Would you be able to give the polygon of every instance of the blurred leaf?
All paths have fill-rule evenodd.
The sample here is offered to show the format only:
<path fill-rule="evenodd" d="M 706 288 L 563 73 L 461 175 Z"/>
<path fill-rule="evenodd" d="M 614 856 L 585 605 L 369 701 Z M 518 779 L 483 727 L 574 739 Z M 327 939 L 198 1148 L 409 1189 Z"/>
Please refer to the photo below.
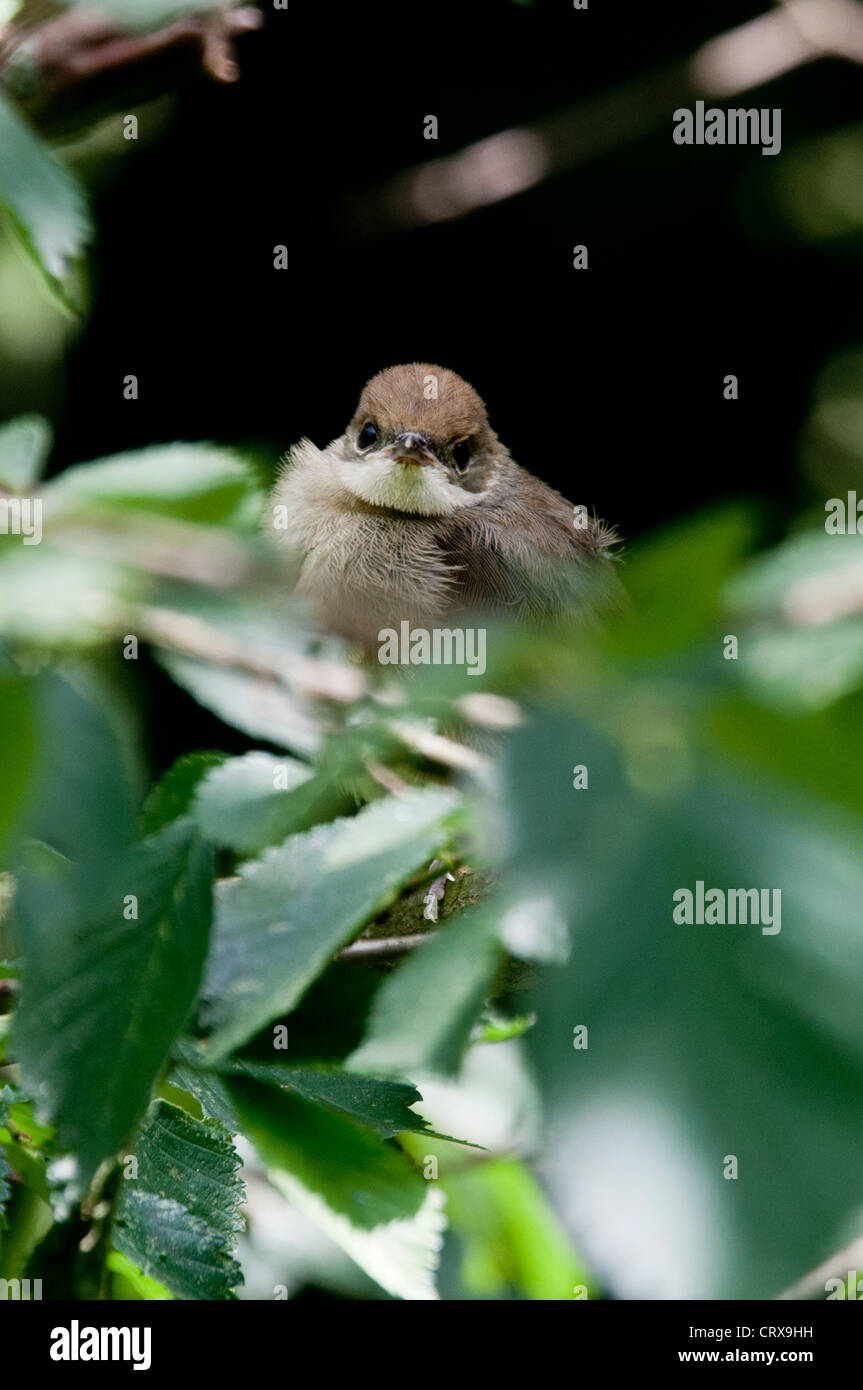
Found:
<path fill-rule="evenodd" d="M 30 874 L 22 876 L 18 908 L 25 969 L 21 999 L 15 1015 L 14 1040 L 23 1075 L 39 1095 L 63 1145 L 77 1153 L 82 1180 L 89 1180 L 102 1160 L 118 1150 L 146 1106 L 159 1069 L 194 1000 L 206 953 L 211 911 L 212 852 L 198 842 L 190 823 L 179 821 L 134 848 L 114 871 L 112 887 L 101 894 L 98 908 L 69 891 L 49 891 Z M 137 917 L 127 921 L 123 913 L 131 895 L 137 898 Z"/>
<path fill-rule="evenodd" d="M 26 492 L 40 477 L 50 452 L 52 440 L 52 430 L 49 422 L 39 415 L 24 415 L 14 419 L 0 428 L 0 488 L 6 488 L 15 493 Z"/>
<path fill-rule="evenodd" d="M 123 453 L 70 468 L 49 483 L 44 492 L 45 511 L 49 518 L 80 513 L 89 521 L 97 507 L 149 512 L 182 520 L 204 523 L 229 522 L 256 486 L 250 465 L 228 449 L 210 444 L 179 442 Z"/>
<path fill-rule="evenodd" d="M 711 736 L 724 760 L 730 755 L 751 775 L 757 769 L 770 774 L 774 780 L 818 798 L 833 802 L 863 816 L 863 786 L 858 759 L 849 757 L 849 749 L 855 747 L 863 721 L 863 695 L 858 694 L 835 703 L 828 708 L 804 713 L 771 709 L 750 699 L 726 698 L 712 708 L 709 719 Z"/>
<path fill-rule="evenodd" d="M 201 782 L 212 769 L 219 767 L 226 761 L 227 755 L 216 752 L 199 752 L 180 757 L 162 777 L 149 794 L 141 814 L 141 824 L 142 834 L 151 834 L 186 813 L 192 806 L 196 792 Z M 204 836 L 212 841 L 211 836 Z"/>
<path fill-rule="evenodd" d="M 854 618 L 820 627 L 753 628 L 741 638 L 738 658 L 740 675 L 747 689 L 758 699 L 780 710 L 805 711 L 824 708 L 863 685 L 863 618 Z"/>
<path fill-rule="evenodd" d="M 701 640 L 719 618 L 722 587 L 752 540 L 752 523 L 746 511 L 730 507 L 723 511 L 685 520 L 636 545 L 626 557 L 626 586 L 631 598 L 631 611 L 609 627 L 603 642 L 617 655 L 639 658 L 662 656 Z"/>
<path fill-rule="evenodd" d="M 90 666 L 67 667 L 61 675 L 49 669 L 35 678 L 33 713 L 38 736 L 33 779 L 36 791 L 21 824 L 22 834 L 47 844 L 51 849 L 29 854 L 39 860 L 37 875 L 59 877 L 70 867 L 61 860 L 72 861 L 83 882 L 101 886 L 127 850 L 134 830 L 134 806 L 138 793 L 133 736 L 128 709 Z"/>
<path fill-rule="evenodd" d="M 213 0 L 74 0 L 76 7 L 99 11 L 114 16 L 124 31 L 131 32 L 138 30 L 151 32 L 166 26 L 181 16 L 199 12 L 208 13 L 213 11 Z"/>
<path fill-rule="evenodd" d="M 130 603 L 140 597 L 143 578 L 122 566 L 93 555 L 76 555 L 44 542 L 37 547 L 7 546 L 0 558 L 0 632 L 24 643 L 64 649 L 86 648 L 103 643 L 120 628 Z"/>
<path fill-rule="evenodd" d="M 444 1226 L 441 1193 L 423 1180 L 400 1151 L 346 1117 L 328 1112 L 297 1097 L 248 1080 L 234 1078 L 228 1083 L 246 1134 L 269 1169 L 270 1180 L 286 1197 L 337 1242 L 373 1279 L 394 1296 L 410 1299 L 435 1299 L 434 1276 Z"/>
<path fill-rule="evenodd" d="M 483 1042 L 487 1043 L 504 1042 L 523 1036 L 537 1022 L 534 1014 L 505 1017 L 492 1010 L 487 1010 L 475 1026 L 470 1037 L 471 1043 Z"/>
<path fill-rule="evenodd" d="M 333 805 L 333 813 L 345 809 L 333 790 L 323 787 L 308 765 L 285 755 L 279 757 L 263 752 L 253 752 L 231 760 L 205 776 L 195 795 L 194 814 L 203 834 L 215 844 L 227 846 L 243 853 L 255 852 L 282 840 L 292 832 L 308 828 L 315 820 L 318 806 L 326 819 L 327 804 Z"/>
<path fill-rule="evenodd" d="M 414 1216 L 422 1205 L 426 1185 L 402 1152 L 344 1114 L 335 1114 L 294 1094 L 242 1077 L 229 1077 L 228 1088 L 243 1124 L 243 1131 L 268 1166 L 280 1168 L 297 1176 L 310 1190 L 318 1193 L 332 1209 L 346 1216 L 353 1225 L 365 1229 Z"/>
<path fill-rule="evenodd" d="M 798 141 L 781 162 L 782 169 L 769 171 L 774 197 L 785 218 L 803 240 L 826 242 L 858 235 L 863 227 L 863 128 L 858 125 L 830 131 L 807 140 Z"/>
<path fill-rule="evenodd" d="M 746 617 L 772 615 L 793 623 L 826 623 L 849 612 L 848 603 L 859 595 L 863 563 L 863 538 L 855 534 L 830 534 L 820 531 L 795 535 L 777 547 L 753 559 L 726 584 L 726 598 L 732 609 Z"/>
<path fill-rule="evenodd" d="M 11 1170 L 5 1159 L 4 1155 L 0 1152 L 0 1232 L 8 1227 L 8 1221 L 6 1216 L 5 1207 L 11 1196 L 11 1186 L 8 1180 L 11 1174 Z"/>
<path fill-rule="evenodd" d="M 460 914 L 415 951 L 386 979 L 374 998 L 371 1016 L 363 1042 L 347 1061 L 351 1070 L 414 1076 L 433 1074 L 449 1075 L 455 1072 L 504 956 L 491 913 L 485 910 Z"/>
<path fill-rule="evenodd" d="M 283 685 L 261 676 L 161 650 L 157 656 L 171 677 L 203 706 L 219 716 L 224 722 L 252 736 L 306 755 L 314 753 L 322 742 L 320 722 L 310 703 L 294 694 Z"/>
<path fill-rule="evenodd" d="M 267 850 L 259 860 L 241 866 L 238 878 L 224 885 L 219 896 L 213 947 L 205 991 L 212 1004 L 209 1015 L 217 1030 L 208 1047 L 211 1058 L 222 1058 L 275 1018 L 289 1011 L 342 944 L 392 901 L 408 877 L 429 863 L 452 829 L 461 804 L 455 792 L 423 788 L 377 802 L 357 814 L 291 837 L 281 846 Z"/>
<path fill-rule="evenodd" d="M 739 672 L 753 696 L 780 709 L 803 710 L 825 707 L 863 683 L 863 537 L 819 533 L 798 535 L 752 562 L 726 586 L 731 612 L 753 624 L 739 636 Z"/>
<path fill-rule="evenodd" d="M 856 1217 L 863 1195 L 859 1156 L 863 1133 L 863 1016 L 858 1005 L 863 979 L 863 943 L 857 919 L 863 892 L 859 828 L 812 804 L 758 794 L 737 772 L 724 785 L 703 768 L 661 804 L 634 790 L 616 751 L 584 726 L 549 718 L 511 740 L 502 795 L 518 880 L 549 881 L 574 934 L 571 963 L 546 981 L 537 1023 L 527 1039 L 549 1108 L 550 1138 L 543 1170 L 559 1209 L 589 1263 L 619 1297 L 769 1297 L 823 1257 L 836 1233 Z M 709 887 L 781 890 L 781 933 L 766 936 L 760 926 L 678 925 L 673 919 L 674 893 L 700 881 Z M 590 790 L 573 792 L 563 750 L 574 746 L 590 771 Z M 723 1177 L 728 1154 L 739 1159 L 738 1181 Z M 588 1027 L 589 1047 L 574 1047 L 574 1028 Z"/>
<path fill-rule="evenodd" d="M 113 1275 L 111 1297 L 115 1300 L 163 1301 L 170 1300 L 174 1297 L 164 1285 L 144 1274 L 124 1255 L 117 1250 L 112 1250 L 107 1257 L 106 1265 Z"/>
<path fill-rule="evenodd" d="M 10 100 L 0 90 L 0 203 L 6 208 L 23 243 L 42 271 L 48 284 L 63 303 L 71 304 L 67 275 L 74 262 L 82 257 L 93 231 L 84 193 L 72 173 L 56 160 Z"/>
<path fill-rule="evenodd" d="M 0 783 L 0 863 L 2 863 L 6 841 L 16 823 L 20 823 L 23 803 L 32 787 L 35 754 L 36 734 L 32 708 L 32 689 L 28 681 L 0 676 L 0 765 L 4 769 Z"/>
<path fill-rule="evenodd" d="M 490 1160 L 460 1170 L 444 1179 L 451 1227 L 463 1243 L 462 1280 L 475 1296 L 499 1297 L 514 1289 L 530 1299 L 545 1301 L 570 1301 L 591 1284 L 539 1186 L 523 1164 L 510 1160 Z"/>

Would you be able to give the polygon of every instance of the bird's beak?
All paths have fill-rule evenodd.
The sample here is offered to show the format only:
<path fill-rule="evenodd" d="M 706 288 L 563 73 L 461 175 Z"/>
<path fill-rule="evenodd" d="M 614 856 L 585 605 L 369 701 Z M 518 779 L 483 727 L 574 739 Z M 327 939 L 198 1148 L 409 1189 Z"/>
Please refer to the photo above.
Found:
<path fill-rule="evenodd" d="M 393 440 L 392 444 L 388 446 L 387 451 L 394 460 L 405 466 L 409 465 L 430 466 L 435 464 L 437 460 L 426 436 L 417 431 L 404 431 Z"/>

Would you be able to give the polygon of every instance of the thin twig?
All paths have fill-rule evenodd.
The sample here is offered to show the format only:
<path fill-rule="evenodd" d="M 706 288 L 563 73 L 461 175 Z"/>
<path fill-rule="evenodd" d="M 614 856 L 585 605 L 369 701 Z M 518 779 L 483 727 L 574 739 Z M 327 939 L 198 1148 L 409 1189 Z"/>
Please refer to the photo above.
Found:
<path fill-rule="evenodd" d="M 337 958 L 341 960 L 366 959 L 382 959 L 408 953 L 429 940 L 436 933 L 430 932 L 385 938 L 362 938 L 351 943 L 338 952 Z"/>

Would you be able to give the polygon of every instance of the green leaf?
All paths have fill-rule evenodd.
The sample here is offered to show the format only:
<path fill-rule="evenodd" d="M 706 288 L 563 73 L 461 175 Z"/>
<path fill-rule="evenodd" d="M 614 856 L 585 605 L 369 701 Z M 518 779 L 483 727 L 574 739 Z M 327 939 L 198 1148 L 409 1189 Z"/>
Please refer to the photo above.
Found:
<path fill-rule="evenodd" d="M 149 1277 L 162 1284 L 181 1299 L 215 1300 L 227 1298 L 242 1278 L 239 1266 L 228 1253 L 225 1238 L 202 1219 L 191 1214 L 186 1206 L 176 1200 L 160 1198 L 152 1192 L 130 1188 L 124 1194 L 122 1207 L 115 1222 L 113 1236 L 116 1248 Z"/>
<path fill-rule="evenodd" d="M 282 840 L 290 833 L 307 828 L 316 800 L 321 794 L 321 787 L 314 781 L 312 769 L 306 764 L 286 756 L 279 758 L 263 752 L 254 752 L 225 762 L 222 767 L 208 773 L 196 793 L 194 813 L 203 835 L 215 844 L 227 846 L 244 853 L 255 852 Z"/>
<path fill-rule="evenodd" d="M 40 851 L 28 851 L 37 875 L 59 881 L 68 873 L 70 860 L 87 884 L 102 885 L 127 850 L 134 828 L 134 806 L 138 796 L 138 773 L 128 708 L 98 676 L 92 667 L 65 667 L 63 676 L 49 670 L 36 678 L 32 706 L 37 732 L 37 758 L 32 779 L 36 790 L 22 817 L 21 833 L 44 844 Z"/>
<path fill-rule="evenodd" d="M 212 851 L 198 840 L 192 824 L 180 820 L 134 848 L 114 871 L 112 885 L 102 892 L 97 910 L 85 898 L 68 890 L 49 891 L 26 875 L 18 897 L 25 972 L 14 1028 L 15 1047 L 27 1082 L 39 1094 L 64 1146 L 77 1152 L 82 1179 L 89 1180 L 102 1160 L 118 1150 L 145 1109 L 158 1071 L 194 1000 L 203 967 L 211 917 Z M 123 911 L 135 897 L 138 917 L 127 921 Z"/>
<path fill-rule="evenodd" d="M 5 1211 L 6 1203 L 10 1200 L 12 1189 L 8 1180 L 11 1170 L 5 1159 L 4 1155 L 0 1152 L 0 1232 L 8 1227 L 8 1222 Z"/>
<path fill-rule="evenodd" d="M 430 1074 L 451 1075 L 456 1071 L 473 1028 L 504 958 L 492 913 L 486 909 L 458 914 L 429 941 L 420 946 L 386 979 L 374 998 L 371 1016 L 363 1042 L 347 1061 L 351 1070 L 414 1076 Z"/>
<path fill-rule="evenodd" d="M 228 1076 L 245 1076 L 346 1115 L 385 1138 L 407 1131 L 422 1133 L 429 1130 L 428 1122 L 409 1108 L 423 1098 L 413 1085 L 351 1074 L 336 1067 L 291 1066 L 282 1062 L 258 1063 L 246 1060 L 239 1060 L 220 1069 Z"/>
<path fill-rule="evenodd" d="M 310 703 L 275 681 L 240 670 L 160 650 L 157 658 L 175 682 L 190 693 L 203 707 L 212 711 L 228 725 L 252 736 L 306 755 L 314 753 L 321 744 L 322 732 L 320 719 Z"/>
<path fill-rule="evenodd" d="M 96 507 L 148 512 L 181 520 L 203 523 L 229 522 L 254 489 L 254 477 L 248 464 L 228 449 L 210 444 L 180 442 L 119 454 L 67 469 L 47 486 L 43 495 L 47 518 L 82 514 L 90 521 Z"/>
<path fill-rule="evenodd" d="M 290 1010 L 331 959 L 334 952 L 391 902 L 407 879 L 429 862 L 451 832 L 461 806 L 457 794 L 446 790 L 423 789 L 381 800 L 348 819 L 342 819 L 295 836 L 240 869 L 238 878 L 224 885 L 219 895 L 213 951 L 204 993 L 211 999 L 210 1017 L 217 1029 L 208 1047 L 211 1058 L 222 1058 L 275 1018 Z"/>
<path fill-rule="evenodd" d="M 111 1297 L 115 1300 L 167 1301 L 174 1297 L 164 1285 L 146 1275 L 117 1250 L 111 1250 L 105 1263 L 113 1276 Z"/>
<path fill-rule="evenodd" d="M 10 100 L 0 91 L 0 202 L 6 209 L 21 240 L 42 271 L 48 284 L 64 303 L 70 304 L 68 285 L 63 283 L 74 263 L 81 258 L 92 237 L 93 229 L 84 193 L 72 173 L 56 160 Z"/>
<path fill-rule="evenodd" d="M 215 1072 L 203 1069 L 199 1048 L 189 1040 L 181 1038 L 176 1041 L 172 1050 L 172 1055 L 176 1062 L 169 1079 L 171 1084 L 190 1095 L 198 1103 L 205 1118 L 218 1120 L 230 1134 L 237 1134 L 241 1127 L 223 1078 Z"/>
<path fill-rule="evenodd" d="M 492 1010 L 487 1010 L 476 1025 L 471 1034 L 470 1043 L 482 1042 L 487 1043 L 505 1042 L 523 1036 L 537 1022 L 534 1014 L 505 1017 Z"/>
<path fill-rule="evenodd" d="M 52 440 L 52 428 L 44 417 L 36 415 L 26 415 L 17 417 L 0 428 L 0 488 L 6 488 L 15 493 L 26 492 L 40 477 L 50 452 Z"/>
<path fill-rule="evenodd" d="M 512 1289 L 535 1301 L 571 1301 L 578 1291 L 581 1298 L 590 1288 L 589 1280 L 539 1185 L 523 1164 L 512 1160 L 494 1160 L 460 1170 L 444 1178 L 451 1226 L 462 1242 L 462 1281 L 475 1297 L 503 1297 Z"/>
<path fill-rule="evenodd" d="M 527 1041 L 544 1093 L 550 1135 L 543 1177 L 586 1258 L 619 1297 L 771 1297 L 824 1256 L 826 1242 L 859 1220 L 863 1134 L 863 938 L 858 927 L 863 888 L 860 822 L 785 793 L 779 798 L 745 780 L 739 770 L 722 782 L 695 754 L 688 775 L 660 790 L 632 781 L 617 749 L 583 723 L 545 717 L 512 738 L 496 803 L 506 809 L 504 836 L 516 868 L 513 885 L 541 884 L 571 928 L 574 949 L 567 967 L 548 976 Z M 765 935 L 763 925 L 681 925 L 673 919 L 677 892 L 705 888 L 781 891 L 781 931 Z M 589 790 L 573 792 L 569 773 L 573 747 L 590 772 Z M 632 721 L 650 716 L 655 691 L 633 702 Z M 574 1047 L 574 1029 L 588 1028 L 589 1047 Z M 738 1158 L 738 1181 L 724 1176 L 729 1155 Z"/>
<path fill-rule="evenodd" d="M 78 555 L 62 550 L 44 540 L 38 547 L 6 546 L 0 558 L 0 633 L 25 643 L 57 648 L 61 650 L 93 647 L 102 644 L 121 627 L 130 605 L 141 597 L 145 578 L 123 566 L 94 555 Z"/>
<path fill-rule="evenodd" d="M 723 585 L 751 541 L 752 525 L 747 513 L 735 507 L 724 511 L 680 522 L 636 545 L 626 557 L 626 588 L 632 599 L 631 610 L 608 629 L 604 644 L 618 655 L 639 658 L 662 656 L 679 651 L 702 637 L 719 618 Z"/>
<path fill-rule="evenodd" d="M 269 1169 L 270 1182 L 334 1240 L 374 1279 L 393 1296 L 411 1299 L 436 1299 L 433 1275 L 443 1237 L 442 1193 L 418 1174 L 401 1151 L 343 1115 L 333 1114 L 294 1095 L 246 1079 L 234 1078 L 228 1082 L 244 1131 Z"/>
<path fill-rule="evenodd" d="M 180 1108 L 160 1099 L 153 1103 L 136 1136 L 134 1154 L 137 1164 L 137 1177 L 124 1177 L 119 1206 L 120 1215 L 129 1192 L 142 1190 L 184 1205 L 190 1213 L 221 1234 L 230 1246 L 244 1225 L 238 1209 L 244 1199 L 244 1183 L 238 1175 L 241 1162 L 224 1127 L 214 1120 L 198 1121 Z"/>
<path fill-rule="evenodd" d="M 0 864 L 7 840 L 16 825 L 21 823 L 24 804 L 33 786 L 36 734 L 32 708 L 32 689 L 29 681 L 0 676 L 0 765 L 3 769 L 3 775 L 0 779 Z"/>
<path fill-rule="evenodd" d="M 863 619 L 859 597 L 863 575 L 863 540 L 859 536 L 805 533 L 750 563 L 727 587 L 728 600 L 736 617 L 749 623 L 739 639 L 739 673 L 747 689 L 762 703 L 792 711 L 824 708 L 863 685 Z"/>
<path fill-rule="evenodd" d="M 141 828 L 143 834 L 151 834 L 188 812 L 201 782 L 213 769 L 219 767 L 226 759 L 227 755 L 216 752 L 197 752 L 179 758 L 163 776 L 149 794 L 141 814 Z M 213 837 L 204 835 L 212 841 Z"/>

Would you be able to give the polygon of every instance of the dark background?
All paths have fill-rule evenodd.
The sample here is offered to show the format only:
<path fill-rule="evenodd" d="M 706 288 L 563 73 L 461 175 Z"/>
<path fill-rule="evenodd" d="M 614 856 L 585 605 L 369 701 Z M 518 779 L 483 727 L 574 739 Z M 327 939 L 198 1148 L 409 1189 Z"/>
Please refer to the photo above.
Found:
<path fill-rule="evenodd" d="M 165 134 L 150 145 L 130 143 L 119 172 L 98 193 L 99 256 L 92 317 L 69 357 L 54 467 L 175 437 L 257 444 L 270 462 L 303 433 L 321 444 L 343 431 L 365 378 L 385 365 L 417 358 L 453 367 L 484 395 L 493 424 L 518 461 L 616 524 L 628 540 L 709 499 L 745 494 L 766 497 L 766 531 L 779 529 L 806 497 L 791 456 L 815 372 L 833 350 L 855 341 L 860 322 L 860 261 L 795 245 L 778 222 L 765 191 L 780 161 L 751 148 L 680 148 L 672 142 L 672 110 L 661 128 L 508 200 L 450 223 L 368 237 L 355 213 L 377 180 L 518 123 L 532 121 L 684 59 L 699 43 L 768 8 L 765 4 L 601 3 L 576 13 L 567 2 L 321 5 L 318 0 L 290 0 L 289 11 L 266 10 L 265 29 L 240 41 L 241 81 L 230 87 L 190 77 Z M 825 60 L 733 100 L 733 105 L 783 107 L 783 155 L 795 141 L 861 117 L 860 69 Z M 572 270 L 571 246 L 589 245 L 590 271 Z M 130 371 L 139 377 L 140 400 L 124 401 L 121 380 Z M 740 376 L 740 401 L 722 400 L 725 373 Z M 273 270 L 273 245 L 289 246 L 290 270 Z M 439 141 L 422 138 L 427 113 L 439 118 Z"/>

